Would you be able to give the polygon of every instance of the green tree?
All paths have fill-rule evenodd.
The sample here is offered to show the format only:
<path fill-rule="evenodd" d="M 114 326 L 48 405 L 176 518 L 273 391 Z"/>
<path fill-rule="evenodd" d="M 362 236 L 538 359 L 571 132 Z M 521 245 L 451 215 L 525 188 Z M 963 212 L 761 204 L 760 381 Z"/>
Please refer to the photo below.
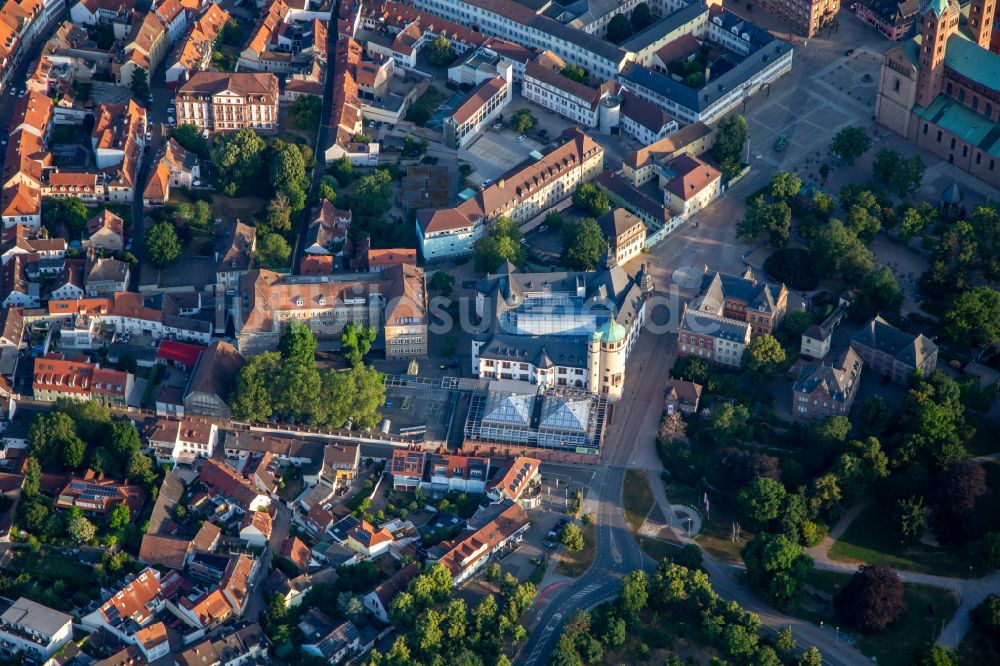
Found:
<path fill-rule="evenodd" d="M 750 416 L 748 408 L 742 404 L 733 405 L 729 402 L 724 402 L 714 410 L 710 423 L 713 430 L 713 436 L 719 443 L 728 444 L 745 435 L 749 422 Z"/>
<path fill-rule="evenodd" d="M 856 160 L 869 150 L 872 141 L 863 127 L 850 126 L 839 131 L 831 143 L 831 152 L 849 165 L 853 165 Z"/>
<path fill-rule="evenodd" d="M 846 225 L 849 230 L 855 233 L 860 240 L 865 243 L 870 243 L 881 228 L 881 217 L 863 206 L 859 205 L 853 205 L 848 212 L 848 216 Z"/>
<path fill-rule="evenodd" d="M 216 174 L 216 187 L 227 195 L 234 196 L 239 193 L 253 191 L 258 185 L 259 175 L 263 167 L 263 157 L 267 146 L 263 139 L 251 129 L 247 128 L 230 133 L 223 133 L 215 137 L 211 153 L 211 158 Z"/>
<path fill-rule="evenodd" d="M 30 497 L 37 496 L 39 492 L 42 472 L 37 458 L 32 455 L 27 458 L 21 489 L 22 497 Z"/>
<path fill-rule="evenodd" d="M 760 375 L 764 377 L 770 377 L 776 375 L 786 360 L 785 352 L 775 337 L 769 334 L 763 334 L 752 339 L 749 344 L 745 347 L 741 361 L 741 366 L 744 371 Z"/>
<path fill-rule="evenodd" d="M 233 417 L 241 421 L 252 422 L 266 422 L 274 412 L 275 407 L 271 394 L 271 388 L 281 363 L 281 355 L 275 352 L 266 352 L 261 354 L 250 356 L 238 373 L 235 388 L 230 400 L 230 406 Z"/>
<path fill-rule="evenodd" d="M 799 666 L 823 666 L 823 662 L 822 655 L 818 648 L 814 646 L 812 646 L 804 652 L 799 662 Z"/>
<path fill-rule="evenodd" d="M 286 327 L 281 336 L 278 346 L 278 351 L 284 359 L 297 360 L 309 363 L 314 361 L 317 348 L 317 341 L 308 325 L 301 321 L 293 320 Z"/>
<path fill-rule="evenodd" d="M 739 491 L 738 502 L 742 513 L 753 525 L 757 529 L 763 528 L 771 521 L 775 520 L 778 516 L 785 499 L 787 492 L 781 483 L 773 479 L 765 477 L 757 477 Z"/>
<path fill-rule="evenodd" d="M 455 282 L 455 277 L 444 270 L 438 270 L 433 273 L 428 281 L 428 288 L 446 297 L 451 295 Z"/>
<path fill-rule="evenodd" d="M 335 203 L 337 195 L 333 185 L 336 181 L 332 176 L 324 176 L 317 190 L 317 196 L 321 201 L 325 200 L 331 203 Z"/>
<path fill-rule="evenodd" d="M 131 455 L 126 467 L 126 477 L 130 480 L 141 484 L 147 487 L 151 485 L 156 478 L 156 473 L 153 467 L 153 461 L 147 456 L 140 451 L 136 451 Z"/>
<path fill-rule="evenodd" d="M 310 94 L 297 97 L 289 110 L 289 120 L 291 125 L 297 129 L 308 131 L 314 131 L 318 124 L 321 111 L 321 105 L 322 101 L 319 96 Z"/>
<path fill-rule="evenodd" d="M 563 227 L 564 243 L 564 251 L 563 256 L 564 262 L 571 270 L 584 271 L 591 271 L 599 265 L 602 258 L 608 250 L 608 246 L 601 229 L 597 222 L 592 218 L 585 218 L 575 225 L 567 225 Z"/>
<path fill-rule="evenodd" d="M 86 227 L 86 223 L 90 216 L 90 212 L 79 197 L 57 198 L 47 197 L 42 199 L 41 216 L 46 227 L 52 236 L 62 236 L 64 228 L 71 238 L 78 238 Z"/>
<path fill-rule="evenodd" d="M 292 211 L 296 212 L 304 208 L 305 198 L 305 189 L 308 184 L 305 159 L 302 153 L 296 145 L 277 140 L 271 150 L 269 173 L 270 183 L 276 192 L 283 193 L 287 197 Z"/>
<path fill-rule="evenodd" d="M 119 530 L 124 529 L 129 523 L 131 518 L 129 506 L 125 504 L 118 504 L 113 510 L 110 516 L 108 524 L 109 528 L 113 530 Z"/>
<path fill-rule="evenodd" d="M 645 1 L 637 5 L 633 10 L 630 17 L 630 21 L 632 29 L 636 33 L 644 29 L 652 24 L 654 20 L 650 10 L 649 6 Z"/>
<path fill-rule="evenodd" d="M 86 445 L 77 434 L 75 423 L 69 415 L 59 412 L 51 412 L 47 414 L 40 414 L 33 419 L 29 427 L 28 442 L 30 454 L 47 465 L 60 464 L 69 469 L 76 469 L 82 465 L 86 450 Z"/>
<path fill-rule="evenodd" d="M 914 664 L 916 666 L 959 666 L 959 661 L 953 652 L 946 647 L 928 642 L 921 650 L 918 654 Z"/>
<path fill-rule="evenodd" d="M 155 265 L 160 268 L 164 268 L 175 262 L 181 256 L 182 248 L 176 231 L 170 222 L 164 220 L 155 224 L 146 232 L 145 241 L 146 257 Z"/>
<path fill-rule="evenodd" d="M 927 518 L 927 509 L 924 505 L 924 497 L 910 497 L 896 500 L 896 511 L 899 522 L 899 540 L 903 543 L 917 543 L 923 537 Z"/>
<path fill-rule="evenodd" d="M 583 549 L 584 545 L 584 541 L 582 533 L 579 526 L 572 522 L 569 522 L 562 527 L 559 533 L 559 540 L 566 549 L 572 551 L 579 551 Z"/>
<path fill-rule="evenodd" d="M 769 191 L 772 198 L 780 200 L 790 200 L 797 196 L 802 186 L 802 181 L 796 174 L 786 171 L 780 171 L 773 176 L 769 184 Z"/>
<path fill-rule="evenodd" d="M 444 35 L 439 35 L 427 45 L 427 56 L 430 63 L 436 67 L 446 67 L 455 59 L 455 52 L 449 40 Z"/>
<path fill-rule="evenodd" d="M 370 349 L 377 335 L 376 329 L 368 326 L 358 326 L 349 321 L 344 328 L 341 337 L 341 353 L 352 366 L 359 364 Z"/>
<path fill-rule="evenodd" d="M 279 233 L 267 233 L 259 240 L 254 257 L 257 265 L 263 268 L 274 269 L 280 269 L 288 267 L 291 256 L 291 249 L 287 241 Z"/>
<path fill-rule="evenodd" d="M 300 419 L 311 418 L 322 411 L 322 379 L 314 360 L 293 358 L 283 360 L 277 376 L 273 381 L 272 395 L 276 410 L 282 414 L 294 416 Z"/>
<path fill-rule="evenodd" d="M 607 31 L 607 40 L 618 45 L 633 34 L 632 23 L 626 15 L 622 14 L 616 14 L 608 24 Z"/>
<path fill-rule="evenodd" d="M 96 528 L 88 519 L 81 515 L 70 518 L 67 527 L 67 531 L 71 539 L 78 543 L 88 543 L 96 536 Z"/>
<path fill-rule="evenodd" d="M 907 159 L 897 152 L 890 149 L 881 149 L 876 154 L 873 164 L 873 176 L 876 182 L 893 191 L 901 197 L 906 198 L 912 196 L 920 185 L 926 168 L 921 158 L 917 156 Z"/>
<path fill-rule="evenodd" d="M 855 298 L 851 306 L 851 316 L 858 321 L 867 321 L 877 314 L 892 316 L 897 315 L 902 304 L 903 298 L 902 290 L 891 269 L 881 264 L 865 276 L 855 294 Z"/>
<path fill-rule="evenodd" d="M 212 213 L 210 205 L 205 200 L 198 200 L 193 207 L 193 212 L 192 223 L 199 228 L 207 228 L 211 220 L 211 215 Z"/>
<path fill-rule="evenodd" d="M 150 90 L 147 70 L 140 68 L 134 68 L 131 79 L 130 88 L 133 98 L 144 104 L 148 97 Z"/>
<path fill-rule="evenodd" d="M 964 292 L 958 296 L 945 314 L 944 321 L 944 330 L 946 335 L 960 344 L 972 347 L 988 347 L 1000 341 L 1000 293 L 988 286 L 979 286 Z"/>
<path fill-rule="evenodd" d="M 622 618 L 615 617 L 609 620 L 606 631 L 602 639 L 604 643 L 611 647 L 619 647 L 623 645 L 627 639 L 626 624 Z"/>
<path fill-rule="evenodd" d="M 810 211 L 818 218 L 824 221 L 828 219 L 833 210 L 834 204 L 833 198 L 827 193 L 817 190 L 813 194 L 810 204 Z"/>
<path fill-rule="evenodd" d="M 327 370 L 321 376 L 323 402 L 320 406 L 319 421 L 341 427 L 349 418 L 356 428 L 371 428 L 377 426 L 381 419 L 380 409 L 385 403 L 384 375 L 371 366 L 357 364 L 350 371 L 342 372 Z"/>
<path fill-rule="evenodd" d="M 563 76 L 577 82 L 584 84 L 589 83 L 589 76 L 586 70 L 578 64 L 568 64 L 559 71 Z"/>
<path fill-rule="evenodd" d="M 354 176 L 353 169 L 353 165 L 349 157 L 345 156 L 335 161 L 329 166 L 328 171 L 337 181 L 342 187 L 352 182 Z"/>
<path fill-rule="evenodd" d="M 390 173 L 386 170 L 380 169 L 373 173 L 362 177 L 358 182 L 353 202 L 354 210 L 362 215 L 370 217 L 377 217 L 388 211 L 391 206 L 392 180 Z"/>
<path fill-rule="evenodd" d="M 573 193 L 572 198 L 573 204 L 578 208 L 596 217 L 601 215 L 609 209 L 610 203 L 607 196 L 595 186 L 589 183 L 581 183 Z"/>
<path fill-rule="evenodd" d="M 716 128 L 716 137 L 712 152 L 716 159 L 723 167 L 723 175 L 727 180 L 731 179 L 740 172 L 741 165 L 740 161 L 749 135 L 749 124 L 742 115 L 732 115 L 719 122 Z"/>
<path fill-rule="evenodd" d="M 648 598 L 647 579 L 645 572 L 641 570 L 636 570 L 626 575 L 622 580 L 622 587 L 619 594 L 619 604 L 623 610 L 630 615 L 634 616 L 646 607 Z"/>
<path fill-rule="evenodd" d="M 742 554 L 746 567 L 748 580 L 765 598 L 773 603 L 780 609 L 788 609 L 794 607 L 801 595 L 806 577 L 813 564 L 812 559 L 805 554 L 801 546 L 784 535 L 772 535 L 764 533 L 758 535 L 744 547 Z"/>
<path fill-rule="evenodd" d="M 516 131 L 523 134 L 534 130 L 538 124 L 537 120 L 533 115 L 529 109 L 522 108 L 513 113 L 510 120 L 512 128 Z"/>
<path fill-rule="evenodd" d="M 510 217 L 501 217 L 493 222 L 488 232 L 473 243 L 473 255 L 477 272 L 493 272 L 507 260 L 516 265 L 524 262 L 524 249 L 520 243 L 522 236 L 520 229 Z"/>
<path fill-rule="evenodd" d="M 854 232 L 849 229 L 839 220 L 833 218 L 828 225 L 814 233 L 809 243 L 816 271 L 827 277 L 839 276 L 850 286 L 858 285 L 864 277 L 870 273 L 874 266 L 874 257 L 870 250 L 863 244 Z"/>
<path fill-rule="evenodd" d="M 775 647 L 779 655 L 785 660 L 790 661 L 795 655 L 797 646 L 791 630 L 791 626 L 787 626 L 778 631 L 775 643 Z"/>

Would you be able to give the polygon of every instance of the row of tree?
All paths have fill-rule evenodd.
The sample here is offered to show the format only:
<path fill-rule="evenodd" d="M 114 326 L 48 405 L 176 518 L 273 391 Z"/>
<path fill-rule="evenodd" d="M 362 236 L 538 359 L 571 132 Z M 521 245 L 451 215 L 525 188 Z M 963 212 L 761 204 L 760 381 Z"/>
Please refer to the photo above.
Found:
<path fill-rule="evenodd" d="M 234 418 L 251 422 L 265 422 L 273 417 L 339 427 L 350 421 L 356 428 L 374 428 L 382 420 L 379 410 L 385 403 L 384 375 L 371 366 L 365 366 L 361 361 L 375 336 L 373 331 L 350 323 L 343 332 L 344 355 L 353 363 L 348 371 L 318 368 L 315 357 L 317 342 L 308 326 L 300 321 L 292 321 L 283 332 L 276 352 L 266 352 L 250 357 L 239 373 L 230 404 Z"/>
<path fill-rule="evenodd" d="M 790 630 L 782 630 L 774 641 L 762 640 L 760 618 L 754 613 L 743 610 L 736 602 L 726 602 L 717 595 L 704 572 L 693 562 L 690 568 L 669 559 L 662 560 L 651 579 L 642 571 L 635 571 L 624 577 L 618 600 L 598 607 L 593 612 L 576 611 L 567 622 L 550 661 L 551 666 L 576 666 L 603 663 L 606 649 L 619 649 L 626 643 L 629 634 L 646 633 L 643 629 L 652 629 L 661 642 L 655 647 L 670 648 L 670 632 L 656 631 L 657 627 L 668 625 L 678 627 L 692 624 L 699 627 L 710 644 L 720 649 L 733 663 L 772 666 L 792 665 L 815 666 L 822 664 L 821 653 L 813 646 L 800 656 Z M 638 658 L 648 659 L 651 648 L 642 642 L 636 649 Z M 670 666 L 678 666 L 683 662 L 674 654 L 664 662 Z M 712 663 L 726 663 L 716 659 Z"/>
<path fill-rule="evenodd" d="M 374 650 L 365 660 L 366 666 L 418 666 L 422 664 L 455 664 L 508 666 L 510 662 L 504 651 L 506 645 L 515 646 L 525 640 L 527 633 L 521 621 L 522 616 L 531 606 L 536 595 L 536 587 L 530 583 L 520 583 L 509 573 L 499 579 L 499 595 L 488 594 L 471 610 L 464 600 L 453 596 L 454 590 L 450 571 L 441 562 L 429 566 L 392 600 L 389 611 L 390 616 L 399 633 L 390 650 L 384 656 Z"/>

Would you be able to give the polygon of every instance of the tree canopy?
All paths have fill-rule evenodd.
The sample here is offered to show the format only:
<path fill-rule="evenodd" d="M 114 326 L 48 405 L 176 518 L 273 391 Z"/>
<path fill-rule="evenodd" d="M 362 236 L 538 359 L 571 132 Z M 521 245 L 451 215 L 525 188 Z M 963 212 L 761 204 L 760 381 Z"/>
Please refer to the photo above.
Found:
<path fill-rule="evenodd" d="M 869 150 L 871 143 L 871 139 L 865 129 L 861 127 L 851 126 L 842 129 L 835 136 L 831 144 L 831 152 L 849 165 L 853 165 L 856 160 Z"/>
<path fill-rule="evenodd" d="M 582 66 L 575 64 L 568 64 L 559 71 L 562 75 L 574 81 L 585 84 L 589 83 L 589 76 L 586 70 Z"/>
<path fill-rule="evenodd" d="M 251 192 L 258 186 L 258 178 L 263 166 L 263 156 L 267 146 L 264 140 L 251 129 L 245 128 L 231 133 L 222 133 L 215 137 L 211 152 L 211 157 L 216 174 L 216 185 L 219 190 L 230 196 Z"/>
<path fill-rule="evenodd" d="M 455 52 L 449 40 L 443 35 L 439 35 L 426 46 L 426 52 L 430 63 L 437 67 L 446 67 L 455 59 Z"/>
<path fill-rule="evenodd" d="M 1000 292 L 988 286 L 980 286 L 963 292 L 956 298 L 945 314 L 944 323 L 944 330 L 947 335 L 958 343 L 972 347 L 987 347 L 1000 341 Z"/>
<path fill-rule="evenodd" d="M 633 27 L 629 17 L 624 14 L 617 14 L 609 21 L 607 29 L 607 40 L 618 45 L 633 34 Z"/>
<path fill-rule="evenodd" d="M 155 224 L 146 232 L 145 241 L 146 258 L 157 267 L 163 268 L 173 263 L 180 257 L 182 250 L 181 244 L 174 226 L 169 222 L 165 220 Z"/>
<path fill-rule="evenodd" d="M 535 129 L 538 124 L 537 120 L 529 109 L 523 108 L 514 112 L 511 116 L 510 120 L 512 128 L 519 133 L 526 133 Z"/>
<path fill-rule="evenodd" d="M 573 191 L 572 200 L 574 205 L 588 214 L 595 217 L 599 216 L 606 212 L 610 207 L 610 203 L 606 194 L 591 183 L 582 183 Z"/>
<path fill-rule="evenodd" d="M 280 269 L 288 267 L 291 256 L 291 248 L 286 240 L 279 233 L 269 233 L 264 235 L 259 241 L 255 253 L 255 259 L 258 266 L 271 269 Z"/>
<path fill-rule="evenodd" d="M 741 168 L 741 157 L 749 135 L 749 124 L 742 115 L 733 115 L 721 120 L 716 127 L 716 137 L 712 152 L 717 161 L 721 164 L 723 176 L 728 180 L 736 176 Z"/>
<path fill-rule="evenodd" d="M 834 607 L 838 615 L 857 629 L 865 633 L 874 633 L 883 631 L 900 618 L 906 609 L 903 593 L 903 585 L 895 571 L 883 565 L 863 565 L 851 578 L 834 600 Z"/>
<path fill-rule="evenodd" d="M 524 264 L 525 252 L 520 242 L 522 234 L 517 224 L 510 217 L 501 217 L 494 221 L 487 232 L 473 243 L 473 254 L 476 270 L 482 273 L 494 271 L 507 260 L 516 265 Z"/>
<path fill-rule="evenodd" d="M 919 187 L 923 177 L 926 166 L 918 154 L 908 159 L 896 151 L 884 148 L 877 151 L 873 164 L 873 176 L 876 182 L 893 191 L 899 196 L 905 198 L 912 196 Z"/>
<path fill-rule="evenodd" d="M 71 238 L 79 238 L 82 232 L 86 227 L 86 223 L 90 216 L 90 212 L 79 197 L 58 198 L 54 197 L 44 197 L 41 203 L 41 219 L 46 228 L 53 236 L 61 236 L 63 227 Z"/>
<path fill-rule="evenodd" d="M 171 128 L 169 135 L 183 148 L 188 151 L 193 153 L 202 159 L 208 159 L 210 155 L 210 148 L 207 140 L 202 134 L 198 127 L 192 124 L 184 124 Z"/>
<path fill-rule="evenodd" d="M 375 339 L 377 334 L 376 330 L 369 326 L 359 326 L 352 322 L 348 322 L 344 328 L 341 337 L 341 353 L 352 366 L 360 363 L 365 355 L 370 351 L 372 343 Z"/>
<path fill-rule="evenodd" d="M 752 339 L 749 344 L 745 347 L 741 361 L 741 366 L 745 371 L 767 377 L 774 376 L 780 370 L 786 359 L 786 353 L 776 338 L 769 334 L 762 334 Z"/>
<path fill-rule="evenodd" d="M 595 269 L 599 264 L 603 256 L 609 250 L 601 228 L 593 218 L 585 218 L 575 225 L 568 224 L 563 227 L 564 243 L 563 261 L 571 270 L 588 271 Z"/>

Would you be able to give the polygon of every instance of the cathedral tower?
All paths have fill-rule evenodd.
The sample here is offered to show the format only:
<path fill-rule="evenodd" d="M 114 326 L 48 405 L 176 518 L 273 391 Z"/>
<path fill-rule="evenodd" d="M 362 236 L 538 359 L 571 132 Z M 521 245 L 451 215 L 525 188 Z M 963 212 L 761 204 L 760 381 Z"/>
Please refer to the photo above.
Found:
<path fill-rule="evenodd" d="M 925 107 L 929 106 L 941 91 L 943 83 L 945 53 L 949 37 L 958 29 L 959 7 L 955 0 L 926 0 L 921 7 L 919 30 L 921 37 L 919 57 L 919 70 L 917 82 L 916 104 Z"/>
<path fill-rule="evenodd" d="M 995 0 L 972 0 L 969 6 L 968 27 L 971 38 L 982 48 L 989 50 L 995 11 Z"/>

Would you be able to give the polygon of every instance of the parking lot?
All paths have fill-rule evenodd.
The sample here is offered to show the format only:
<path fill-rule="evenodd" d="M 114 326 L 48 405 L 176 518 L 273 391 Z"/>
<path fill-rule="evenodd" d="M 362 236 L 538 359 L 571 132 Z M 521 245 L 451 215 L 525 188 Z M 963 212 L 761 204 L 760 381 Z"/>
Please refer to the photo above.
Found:
<path fill-rule="evenodd" d="M 459 151 L 459 158 L 471 162 L 476 168 L 475 178 L 480 182 L 496 179 L 528 158 L 532 151 L 544 149 L 544 145 L 529 137 L 519 144 L 517 141 L 518 134 L 507 126 L 500 130 L 489 128 L 466 149 Z"/>
<path fill-rule="evenodd" d="M 106 82 L 92 81 L 91 95 L 96 104 L 126 104 L 131 97 L 131 92 L 129 88 Z"/>

